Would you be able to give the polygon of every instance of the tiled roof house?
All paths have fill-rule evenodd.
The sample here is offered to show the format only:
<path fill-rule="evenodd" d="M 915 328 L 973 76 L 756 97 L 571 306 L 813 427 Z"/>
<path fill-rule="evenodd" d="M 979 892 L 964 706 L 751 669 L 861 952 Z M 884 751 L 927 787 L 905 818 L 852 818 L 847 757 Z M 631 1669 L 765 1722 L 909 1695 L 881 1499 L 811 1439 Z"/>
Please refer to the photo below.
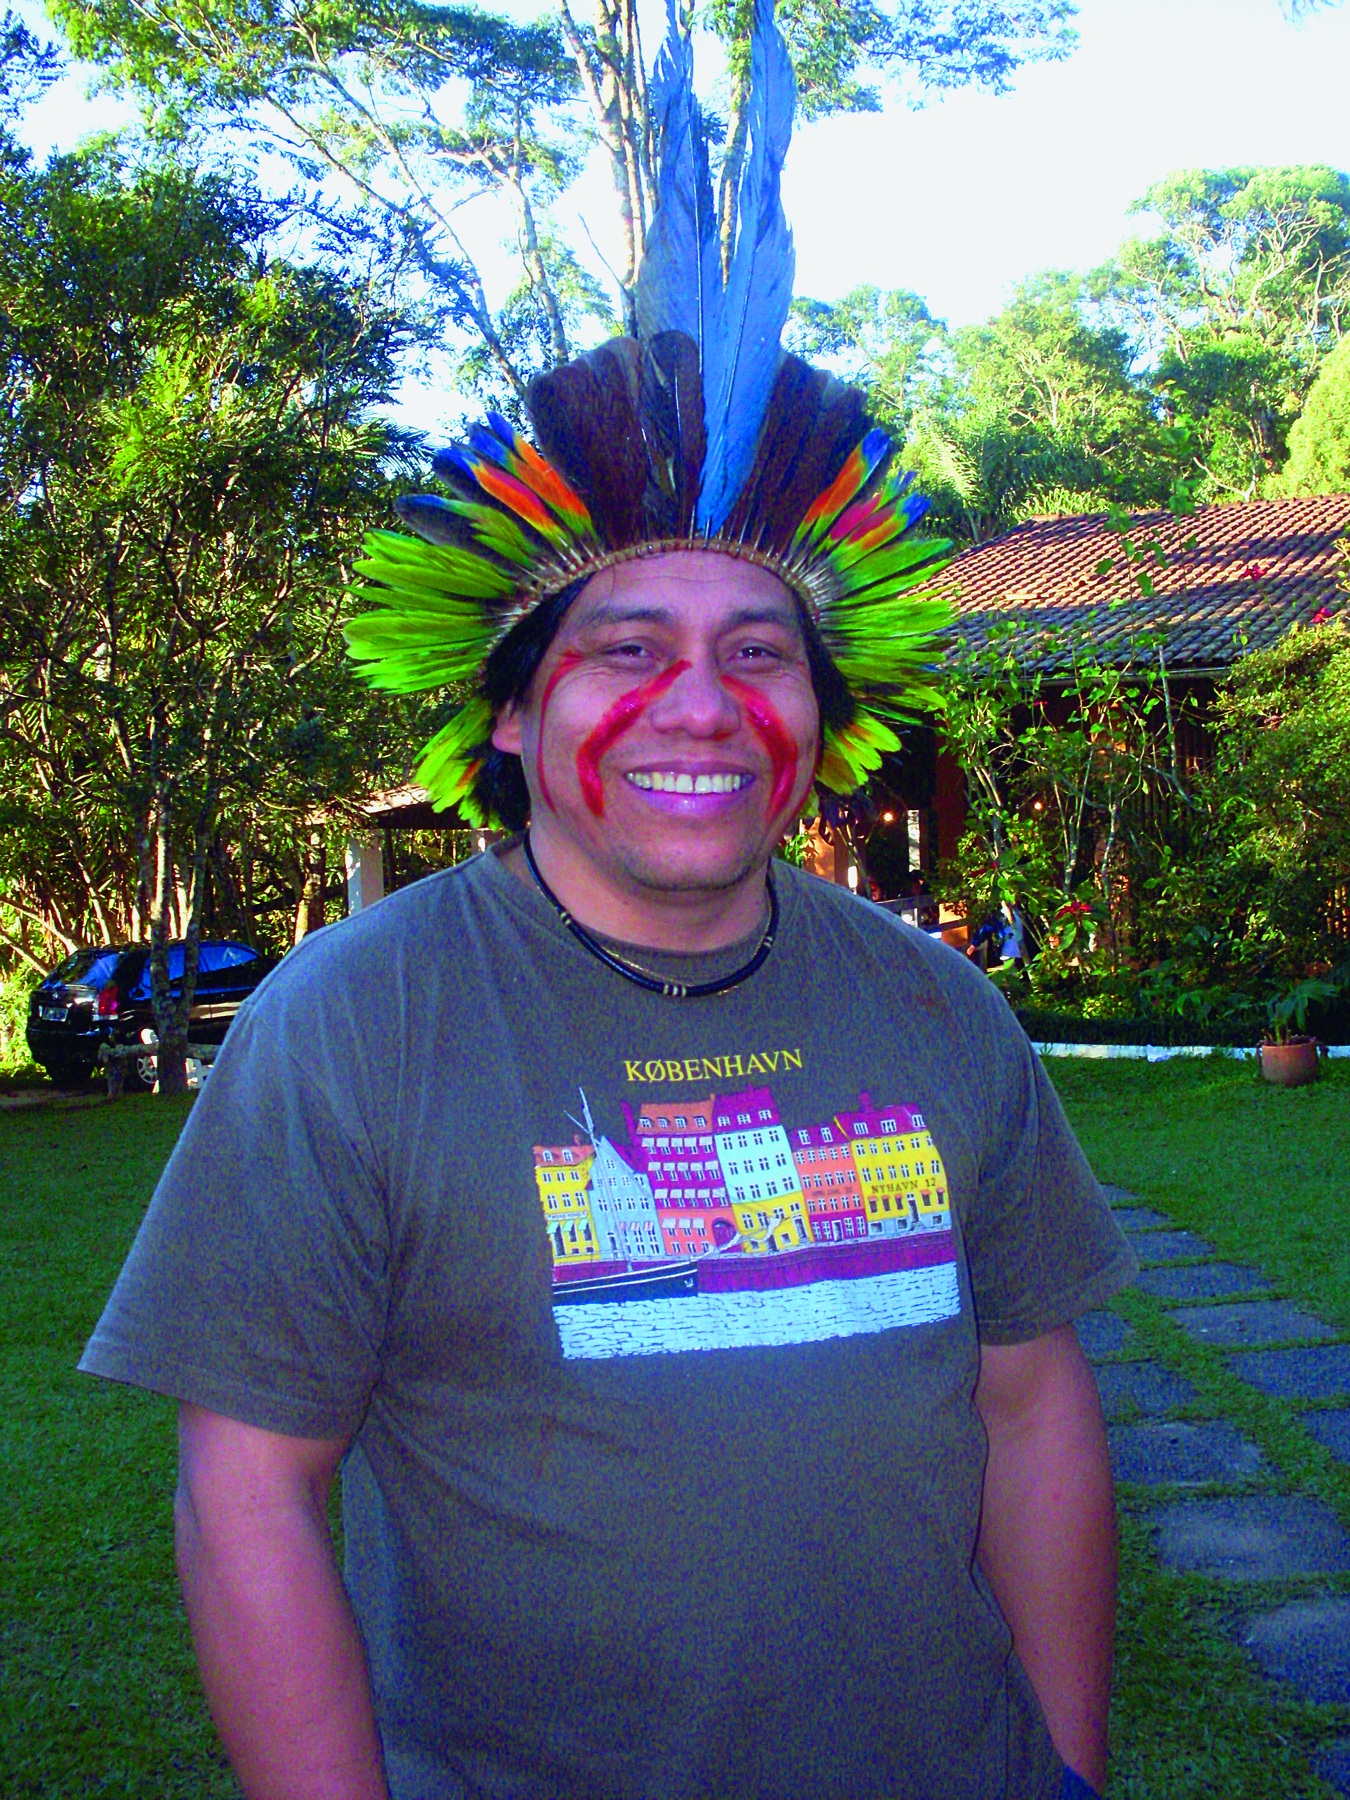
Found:
<path fill-rule="evenodd" d="M 1182 520 L 1164 512 L 1135 515 L 1132 539 L 1139 548 L 1154 539 L 1165 553 L 1166 567 L 1146 561 L 1156 592 L 1146 600 L 1104 515 L 1047 518 L 1028 522 L 963 554 L 949 572 L 962 636 L 978 643 L 994 618 L 1055 630 L 1087 631 L 1104 658 L 1145 634 L 1162 634 L 1169 668 L 1195 676 L 1220 674 L 1239 654 L 1268 646 L 1295 624 L 1306 624 L 1320 611 L 1338 613 L 1348 601 L 1338 584 L 1342 536 L 1350 525 L 1350 494 L 1203 506 Z M 1109 574 L 1097 572 L 1107 558 L 1114 562 Z"/>
<path fill-rule="evenodd" d="M 1146 599 L 1105 514 L 1035 519 L 962 554 L 948 570 L 945 582 L 955 601 L 958 634 L 978 646 L 995 620 L 1027 628 L 1016 653 L 1051 677 L 1066 657 L 1049 640 L 1054 633 L 1088 636 L 1103 659 L 1124 661 L 1143 636 L 1161 636 L 1171 679 L 1206 706 L 1217 680 L 1241 654 L 1271 645 L 1292 626 L 1350 611 L 1350 599 L 1339 583 L 1345 534 L 1350 530 L 1350 494 L 1203 506 L 1183 520 L 1164 512 L 1134 515 L 1131 539 L 1140 549 L 1155 539 L 1165 553 L 1164 567 L 1147 558 L 1156 592 Z M 889 782 L 888 805 L 896 824 L 921 842 L 925 869 L 954 850 L 965 824 L 965 778 L 953 758 L 911 732 L 905 757 Z"/>

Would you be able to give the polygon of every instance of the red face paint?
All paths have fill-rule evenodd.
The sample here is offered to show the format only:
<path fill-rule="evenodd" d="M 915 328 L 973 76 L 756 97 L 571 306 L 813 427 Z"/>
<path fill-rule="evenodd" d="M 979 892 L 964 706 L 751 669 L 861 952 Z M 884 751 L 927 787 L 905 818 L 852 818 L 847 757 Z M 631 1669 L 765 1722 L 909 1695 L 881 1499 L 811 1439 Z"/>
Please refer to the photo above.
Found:
<path fill-rule="evenodd" d="M 536 774 L 541 797 L 550 811 L 556 811 L 549 792 L 543 764 L 543 738 L 546 712 L 555 687 L 562 676 L 584 659 L 578 651 L 567 651 L 560 656 L 559 661 L 547 683 L 540 704 L 536 758 Z"/>
<path fill-rule="evenodd" d="M 587 806 L 597 818 L 603 815 L 603 786 L 598 765 L 604 755 L 647 707 L 668 690 L 683 672 L 691 666 L 688 661 L 682 660 L 673 664 L 660 675 L 624 695 L 612 705 L 578 751 L 577 764 L 579 785 Z"/>
<path fill-rule="evenodd" d="M 744 707 L 753 727 L 769 754 L 771 769 L 771 789 L 766 816 L 772 818 L 786 806 L 795 784 L 798 746 L 769 701 L 754 688 L 731 675 L 723 675 L 722 683 Z"/>

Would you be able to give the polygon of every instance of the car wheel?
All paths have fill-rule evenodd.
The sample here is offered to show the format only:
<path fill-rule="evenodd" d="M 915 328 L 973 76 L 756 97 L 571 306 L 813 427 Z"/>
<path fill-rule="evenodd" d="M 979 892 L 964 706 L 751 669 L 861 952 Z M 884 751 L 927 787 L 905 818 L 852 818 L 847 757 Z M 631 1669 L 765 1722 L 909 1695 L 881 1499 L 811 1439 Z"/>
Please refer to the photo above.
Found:
<path fill-rule="evenodd" d="M 133 1093 L 152 1091 L 157 1081 L 157 1067 L 155 1054 L 148 1050 L 146 1053 L 127 1059 L 124 1066 L 124 1092 Z"/>

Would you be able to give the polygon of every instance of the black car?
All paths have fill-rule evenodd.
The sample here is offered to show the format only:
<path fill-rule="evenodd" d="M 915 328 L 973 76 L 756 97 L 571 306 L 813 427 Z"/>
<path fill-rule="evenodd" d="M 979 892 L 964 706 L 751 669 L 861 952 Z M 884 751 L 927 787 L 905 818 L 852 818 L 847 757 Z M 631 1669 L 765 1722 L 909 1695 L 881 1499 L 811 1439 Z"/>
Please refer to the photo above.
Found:
<path fill-rule="evenodd" d="M 131 1044 L 154 1039 L 154 1021 L 150 1003 L 150 947 L 121 945 L 76 951 L 44 980 L 30 997 L 26 1034 L 30 1055 L 61 1086 L 76 1086 L 86 1081 L 96 1066 L 101 1044 Z M 202 941 L 199 945 L 198 974 L 187 1034 L 192 1042 L 220 1043 L 239 1005 L 277 961 L 240 942 Z M 128 1066 L 127 1087 L 149 1088 L 157 1076 L 152 1052 Z M 177 941 L 168 945 L 168 970 L 172 994 L 181 993 L 185 946 Z"/>

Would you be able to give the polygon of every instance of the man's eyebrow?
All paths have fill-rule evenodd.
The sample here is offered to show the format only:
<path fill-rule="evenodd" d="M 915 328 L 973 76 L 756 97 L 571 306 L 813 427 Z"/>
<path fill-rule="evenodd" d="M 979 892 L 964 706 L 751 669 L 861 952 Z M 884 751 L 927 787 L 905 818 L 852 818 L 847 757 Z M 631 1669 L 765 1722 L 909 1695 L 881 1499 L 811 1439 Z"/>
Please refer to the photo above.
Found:
<path fill-rule="evenodd" d="M 576 628 L 582 629 L 639 623 L 672 624 L 676 616 L 673 609 L 657 605 L 625 605 L 607 601 L 601 601 L 577 615 Z M 800 621 L 795 606 L 767 602 L 739 607 L 719 623 L 719 630 L 733 630 L 748 625 L 776 625 L 796 631 L 800 629 Z"/>
<path fill-rule="evenodd" d="M 580 612 L 575 623 L 579 629 L 615 624 L 644 623 L 666 624 L 671 622 L 674 615 L 670 609 L 653 605 L 626 605 L 605 601 L 599 601 L 589 608 Z"/>

